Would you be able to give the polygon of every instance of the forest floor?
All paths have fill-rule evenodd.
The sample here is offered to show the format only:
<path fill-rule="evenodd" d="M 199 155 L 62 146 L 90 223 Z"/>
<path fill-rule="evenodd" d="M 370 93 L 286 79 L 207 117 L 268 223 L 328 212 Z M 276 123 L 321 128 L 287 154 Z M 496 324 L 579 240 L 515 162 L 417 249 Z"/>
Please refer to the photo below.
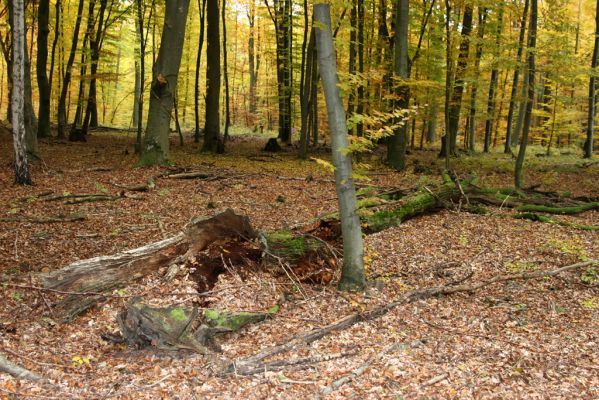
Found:
<path fill-rule="evenodd" d="M 41 142 L 43 161 L 32 166 L 33 187 L 13 186 L 11 137 L 0 131 L 0 296 L 0 354 L 50 380 L 42 385 L 0 375 L 0 398 L 39 398 L 74 399 L 316 398 L 320 390 L 393 344 L 398 345 L 374 361 L 366 371 L 325 398 L 455 399 L 548 399 L 599 398 L 599 269 L 572 272 L 556 278 L 499 283 L 475 292 L 436 297 L 397 307 L 378 319 L 361 323 L 279 357 L 286 359 L 344 353 L 343 357 L 294 369 L 243 376 L 215 374 L 215 357 L 132 349 L 102 340 L 102 334 L 117 331 L 116 315 L 134 294 L 153 304 L 193 304 L 199 300 L 189 273 L 166 283 L 156 274 L 115 292 L 109 300 L 67 324 L 57 324 L 50 306 L 58 295 L 32 289 L 35 273 L 52 271 L 77 260 L 137 247 L 179 232 L 192 217 L 214 215 L 229 208 L 248 216 L 255 229 L 266 231 L 305 222 L 336 209 L 336 197 L 331 175 L 314 161 L 298 161 L 292 148 L 274 155 L 261 152 L 264 140 L 236 136 L 228 146 L 229 153 L 218 156 L 200 154 L 195 145 L 173 146 L 172 153 L 177 165 L 213 174 L 217 180 L 177 180 L 161 178 L 168 168 L 134 168 L 133 135 L 93 133 L 87 143 Z M 375 284 L 364 294 L 338 293 L 333 284 L 293 286 L 288 279 L 257 270 L 243 275 L 221 274 L 209 305 L 232 310 L 264 311 L 279 302 L 281 309 L 273 318 L 216 339 L 224 351 L 217 358 L 235 360 L 341 318 L 392 301 L 407 290 L 442 285 L 471 270 L 470 283 L 514 272 L 551 269 L 599 256 L 599 233 L 505 217 L 512 211 L 496 208 L 484 216 L 449 210 L 412 219 L 401 225 L 366 237 L 367 274 Z M 533 147 L 525 173 L 527 185 L 541 184 L 540 189 L 580 196 L 599 197 L 599 163 L 584 162 L 574 155 L 535 157 Z M 372 186 L 409 188 L 435 182 L 441 165 L 434 151 L 414 151 L 406 173 L 394 173 L 383 167 L 367 172 Z M 497 153 L 451 161 L 459 174 L 479 173 L 481 186 L 512 186 L 512 157 Z M 117 194 L 123 185 L 143 184 L 153 175 L 157 188 L 133 198 L 78 204 L 44 201 L 46 194 L 90 193 Z M 35 223 L 22 218 L 76 213 L 85 216 L 84 220 L 56 223 Z M 599 225 L 599 211 L 589 211 L 579 215 L 556 218 L 588 225 Z"/>

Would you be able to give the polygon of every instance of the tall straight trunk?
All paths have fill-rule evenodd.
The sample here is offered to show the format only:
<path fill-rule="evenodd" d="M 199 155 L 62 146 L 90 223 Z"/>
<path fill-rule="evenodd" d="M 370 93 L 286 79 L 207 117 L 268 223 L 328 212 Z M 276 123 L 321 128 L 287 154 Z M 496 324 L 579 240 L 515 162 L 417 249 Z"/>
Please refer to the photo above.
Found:
<path fill-rule="evenodd" d="M 451 37 L 451 7 L 450 0 L 445 0 L 445 19 L 444 23 L 446 43 L 445 49 L 446 57 L 446 65 L 444 115 L 444 134 L 441 140 L 441 151 L 440 156 L 445 157 L 445 168 L 448 172 L 450 168 L 450 149 L 451 145 L 450 136 L 450 104 L 452 100 L 452 93 L 451 89 L 453 85 L 452 78 L 453 73 L 452 68 L 451 50 L 452 46 Z"/>
<path fill-rule="evenodd" d="M 24 0 L 13 0 L 11 9 L 12 19 L 12 46 L 13 50 L 12 65 L 13 70 L 12 75 L 12 104 L 13 142 L 15 154 L 14 171 L 15 169 L 15 182 L 18 184 L 32 184 L 28 164 L 26 144 L 25 117 L 25 60 L 26 56 L 25 33 L 25 20 Z"/>
<path fill-rule="evenodd" d="M 257 110 L 257 100 L 256 96 L 257 86 L 257 77 L 259 65 L 259 54 L 256 50 L 256 30 L 255 23 L 256 11 L 255 0 L 251 0 L 250 2 L 248 14 L 249 27 L 248 48 L 249 83 L 249 113 L 252 114 L 252 125 L 254 122 L 254 116 Z M 304 36 L 307 34 L 308 27 L 306 26 L 306 32 Z M 306 0 L 305 1 L 305 10 L 307 10 L 306 5 Z M 304 51 L 301 56 L 305 57 Z"/>
<path fill-rule="evenodd" d="M 38 7 L 38 20 L 37 43 L 37 60 L 36 67 L 39 92 L 38 125 L 37 137 L 48 137 L 50 134 L 50 102 L 51 90 L 48 79 L 47 70 L 48 48 L 49 22 L 49 15 L 50 9 L 49 4 L 49 0 L 40 0 Z"/>
<path fill-rule="evenodd" d="M 521 138 L 520 146 L 515 166 L 515 188 L 519 190 L 522 186 L 522 169 L 525 157 L 531 123 L 533 104 L 535 93 L 535 54 L 537 27 L 537 19 L 538 11 L 537 0 L 531 0 L 531 7 L 527 48 L 528 70 L 528 97 L 526 105 L 526 110 Z"/>
<path fill-rule="evenodd" d="M 471 152 L 475 151 L 476 120 L 476 104 L 478 85 L 478 79 L 481 59 L 482 55 L 485 24 L 487 16 L 487 9 L 483 7 L 479 7 L 478 24 L 478 34 L 475 54 L 474 69 L 475 79 L 472 85 L 471 93 L 470 114 L 469 116 L 467 149 Z"/>
<path fill-rule="evenodd" d="M 472 25 L 473 9 L 471 4 L 466 4 L 465 6 L 462 24 L 461 39 L 457 64 L 451 99 L 448 109 L 448 125 L 446 134 L 449 134 L 449 144 L 448 155 L 456 155 L 456 150 L 457 136 L 461 107 L 463 93 L 465 82 L 465 77 L 468 61 L 470 40 L 470 36 L 472 29 Z M 445 151 L 444 145 L 447 141 L 443 141 L 440 156 L 445 156 Z"/>
<path fill-rule="evenodd" d="M 80 74 L 79 87 L 77 103 L 74 120 L 69 136 L 69 140 L 79 140 L 80 135 L 78 132 L 77 126 L 82 124 L 83 120 L 83 104 L 84 100 L 86 79 L 85 78 L 87 73 L 88 57 L 92 51 L 92 36 L 95 20 L 94 13 L 96 0 L 89 0 L 87 21 L 87 25 L 83 41 L 83 46 L 84 50 L 88 46 L 88 51 L 81 51 Z"/>
<path fill-rule="evenodd" d="M 194 105 L 195 127 L 194 142 L 199 143 L 200 131 L 199 108 L 199 82 L 200 74 L 201 58 L 204 41 L 206 0 L 198 0 L 199 13 L 200 23 L 200 31 L 199 36 L 198 51 L 196 59 L 195 73 L 194 94 Z"/>
<path fill-rule="evenodd" d="M 584 157 L 589 159 L 593 157 L 593 148 L 594 134 L 596 110 L 596 68 L 598 63 L 599 53 L 599 0 L 597 0 L 595 22 L 596 26 L 595 33 L 594 48 L 591 63 L 592 70 L 589 82 L 588 114 L 586 137 L 584 149 Z"/>
<path fill-rule="evenodd" d="M 79 33 L 82 17 L 84 0 L 79 0 L 77 15 L 73 33 L 73 37 L 69 56 L 65 70 L 60 98 L 59 97 L 58 114 L 58 138 L 64 138 L 67 124 L 67 118 L 66 101 L 72 74 L 72 69 L 76 53 Z"/>
<path fill-rule="evenodd" d="M 95 37 L 90 37 L 91 63 L 90 69 L 91 73 L 87 103 L 82 129 L 82 135 L 86 136 L 90 126 L 94 127 L 98 125 L 97 120 L 97 73 L 101 46 L 104 33 L 104 22 L 105 12 L 108 4 L 108 0 L 100 0 L 100 6 L 98 24 Z"/>
<path fill-rule="evenodd" d="M 518 117 L 512 140 L 513 140 L 513 143 L 519 143 L 524 123 L 526 111 L 527 98 L 528 94 L 529 76 L 527 72 L 527 66 L 523 70 L 524 74 L 524 78 L 523 83 L 521 90 Z"/>
<path fill-rule="evenodd" d="M 500 54 L 501 36 L 503 21 L 503 8 L 501 5 L 498 16 L 496 31 L 495 52 L 488 95 L 487 110 L 487 114 L 485 124 L 484 150 L 485 154 L 489 152 L 493 124 L 495 117 L 496 99 L 496 95 L 498 80 L 498 76 L 499 72 L 498 67 L 498 58 Z"/>
<path fill-rule="evenodd" d="M 351 155 L 344 151 L 349 145 L 345 113 L 338 86 L 339 82 L 337 75 L 336 57 L 331 30 L 330 9 L 329 4 L 314 4 L 314 19 L 317 25 L 316 30 L 316 45 L 321 76 L 327 105 L 329 125 L 331 132 L 332 154 L 335 171 L 336 190 L 338 198 L 343 242 L 344 262 L 339 288 L 343 290 L 362 290 L 365 285 L 365 274 L 363 260 L 363 241 L 359 217 L 357 213 L 357 200 L 355 187 L 352 176 L 352 164 Z"/>
<path fill-rule="evenodd" d="M 365 45 L 364 40 L 364 30 L 365 18 L 364 1 L 358 1 L 357 8 L 358 27 L 357 38 L 357 53 L 358 63 L 357 70 L 361 77 L 357 95 L 356 113 L 361 116 L 364 112 L 364 108 L 365 86 L 363 81 L 364 67 L 364 49 Z M 362 123 L 358 123 L 357 128 L 357 136 L 363 136 L 364 130 L 364 126 Z"/>
<path fill-rule="evenodd" d="M 291 131 L 292 119 L 291 111 L 292 83 L 292 9 L 291 0 L 275 0 L 272 9 L 267 0 L 264 0 L 275 28 L 276 40 L 276 55 L 277 77 L 279 128 L 278 138 L 288 144 L 291 140 Z"/>
<path fill-rule="evenodd" d="M 24 46 L 23 56 L 24 70 L 24 95 L 23 99 L 24 103 L 23 108 L 24 118 L 26 151 L 29 158 L 32 159 L 40 159 L 37 135 L 38 124 L 33 107 L 32 98 L 32 91 L 30 59 L 27 50 L 27 45 L 26 34 L 23 34 Z M 9 14 L 9 25 L 12 31 L 14 31 L 13 25 L 14 23 L 14 6 L 12 1 L 8 2 Z M 10 65 L 14 68 L 12 60 L 14 59 L 14 47 L 11 52 L 13 52 Z M 12 90 L 11 92 L 11 100 L 12 98 Z"/>
<path fill-rule="evenodd" d="M 395 23 L 396 28 L 394 38 L 394 72 L 396 77 L 399 81 L 396 91 L 397 100 L 395 102 L 395 109 L 407 109 L 409 105 L 410 91 L 407 82 L 409 78 L 408 63 L 408 34 L 409 12 L 409 0 L 398 0 L 396 4 Z M 404 169 L 406 165 L 406 155 L 408 126 L 405 120 L 395 131 L 388 141 L 387 155 L 390 166 L 399 172 Z"/>
<path fill-rule="evenodd" d="M 309 42 L 307 45 L 307 50 L 303 52 L 303 65 L 301 75 L 301 92 L 300 96 L 301 104 L 301 124 L 299 150 L 299 158 L 304 159 L 307 157 L 310 129 L 310 116 L 312 93 L 312 80 L 313 76 L 312 71 L 317 61 L 315 58 L 315 34 L 314 29 L 312 26 Z M 307 8 L 307 0 L 304 2 Z M 306 25 L 306 33 L 308 29 Z"/>
<path fill-rule="evenodd" d="M 222 22 L 223 39 L 222 43 L 223 49 L 223 65 L 225 92 L 225 122 L 223 139 L 223 143 L 228 140 L 230 122 L 230 98 L 229 81 L 228 74 L 227 51 L 227 43 L 226 18 L 226 0 L 222 0 L 221 16 Z"/>
<path fill-rule="evenodd" d="M 60 29 L 61 23 L 61 1 L 57 0 L 55 6 L 55 17 L 54 36 L 52 46 L 50 66 L 50 71 L 48 77 L 48 83 L 50 90 L 50 97 L 51 97 L 53 78 L 55 65 L 55 61 L 56 49 L 59 39 L 61 35 Z M 59 83 L 60 85 L 60 78 Z"/>
<path fill-rule="evenodd" d="M 171 0 L 166 2 L 164 22 L 160 47 L 157 59 L 153 67 L 153 79 L 150 88 L 150 101 L 143 150 L 139 160 L 139 165 L 148 165 L 167 164 L 169 157 L 169 140 L 171 113 L 176 90 L 179 70 L 184 42 L 189 0 Z"/>
<path fill-rule="evenodd" d="M 349 51 L 348 72 L 351 78 L 355 75 L 356 71 L 357 40 L 357 4 L 359 0 L 351 0 L 350 21 L 350 32 Z M 350 118 L 355 110 L 355 92 L 352 86 L 348 91 L 347 97 L 348 97 L 347 114 Z"/>
<path fill-rule="evenodd" d="M 517 64 L 514 70 L 509 106 L 508 110 L 506 138 L 505 140 L 504 153 L 511 153 L 511 147 L 514 139 L 512 130 L 513 120 L 515 111 L 517 92 L 518 94 L 519 73 L 520 73 L 524 43 L 529 4 L 529 0 L 525 0 L 520 29 L 517 54 Z"/>
<path fill-rule="evenodd" d="M 139 109 L 140 105 L 139 100 L 142 92 L 141 83 L 141 79 L 140 62 L 136 58 L 134 65 L 135 74 L 134 85 L 134 97 L 133 118 L 132 116 L 133 122 L 133 126 L 137 128 L 139 119 L 138 120 L 139 114 Z"/>
<path fill-rule="evenodd" d="M 136 154 L 141 154 L 142 148 L 143 118 L 143 110 L 144 96 L 143 94 L 145 82 L 145 53 L 147 40 L 144 34 L 144 12 L 142 8 L 142 0 L 136 0 L 136 8 L 137 14 L 136 22 L 137 34 L 139 42 L 139 51 L 138 55 L 139 71 L 138 82 L 136 79 L 136 85 L 139 84 L 139 90 L 136 94 L 135 108 L 136 116 L 134 119 L 136 122 L 137 134 L 136 138 L 135 151 Z"/>
<path fill-rule="evenodd" d="M 224 150 L 220 134 L 220 114 L 219 110 L 220 90 L 221 83 L 220 78 L 221 73 L 220 68 L 220 41 L 219 18 L 219 7 L 218 0 L 207 0 L 207 7 L 206 11 L 207 23 L 207 50 L 206 95 L 205 124 L 203 150 L 215 153 L 221 152 Z"/>

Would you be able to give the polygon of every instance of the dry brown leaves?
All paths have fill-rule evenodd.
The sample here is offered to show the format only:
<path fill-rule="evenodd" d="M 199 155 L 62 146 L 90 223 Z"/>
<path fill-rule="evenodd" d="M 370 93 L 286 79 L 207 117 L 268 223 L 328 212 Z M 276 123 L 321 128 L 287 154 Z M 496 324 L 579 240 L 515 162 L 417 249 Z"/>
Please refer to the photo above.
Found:
<path fill-rule="evenodd" d="M 389 301 L 407 289 L 444 284 L 473 272 L 472 281 L 520 269 L 549 269 L 599 254 L 598 233 L 507 218 L 446 212 L 423 217 L 366 238 L 368 272 L 377 282 L 366 294 L 339 294 L 332 286 L 300 285 L 262 271 L 221 275 L 209 299 L 211 306 L 237 310 L 265 310 L 279 301 L 282 310 L 272 319 L 219 339 L 224 352 L 217 361 L 194 355 L 177 355 L 133 350 L 103 341 L 100 334 L 116 330 L 115 315 L 131 295 L 140 295 L 155 304 L 202 304 L 205 298 L 194 295 L 195 285 L 185 273 L 167 284 L 155 275 L 114 294 L 120 295 L 67 325 L 54 324 L 50 307 L 56 295 L 3 285 L 0 312 L 0 353 L 51 380 L 45 385 L 20 382 L 0 375 L 0 397 L 41 398 L 116 398 L 120 399 L 191 398 L 313 398 L 323 387 L 359 366 L 373 354 L 398 341 L 402 345 L 373 364 L 363 375 L 334 392 L 327 398 L 553 398 L 597 398 L 599 394 L 599 309 L 599 289 L 584 286 L 577 274 L 534 282 L 512 282 L 491 287 L 483 292 L 422 301 L 396 309 L 378 320 L 361 324 L 283 356 L 289 358 L 355 352 L 349 356 L 300 369 L 270 372 L 249 377 L 214 375 L 221 361 L 248 355 L 310 329 Z M 179 163 L 224 177 L 216 180 L 172 180 L 159 178 L 167 172 L 165 168 L 135 169 L 135 157 L 124 152 L 132 140 L 92 135 L 88 144 L 52 143 L 42 145 L 44 163 L 33 166 L 34 187 L 12 186 L 9 138 L 1 138 L 0 217 L 83 213 L 85 221 L 58 223 L 0 222 L 0 273 L 6 283 L 30 284 L 28 274 L 57 268 L 75 260 L 136 247 L 179 231 L 193 216 L 212 215 L 229 207 L 248 215 L 257 229 L 268 230 L 307 221 L 335 208 L 334 187 L 313 163 L 292 161 L 291 154 L 252 163 L 248 156 L 259 154 L 260 143 L 240 143 L 241 151 L 219 158 L 197 154 L 193 148 L 173 150 Z M 72 205 L 43 201 L 42 193 L 118 193 L 120 186 L 144 183 L 150 175 L 155 177 L 157 188 L 137 198 Z M 415 187 L 416 174 L 374 174 L 374 185 Z M 589 212 L 567 220 L 598 225 L 599 213 Z M 579 182 L 556 182 L 560 189 L 576 192 Z M 310 176 L 324 180 L 281 179 Z M 496 175 L 485 180 L 509 181 Z"/>

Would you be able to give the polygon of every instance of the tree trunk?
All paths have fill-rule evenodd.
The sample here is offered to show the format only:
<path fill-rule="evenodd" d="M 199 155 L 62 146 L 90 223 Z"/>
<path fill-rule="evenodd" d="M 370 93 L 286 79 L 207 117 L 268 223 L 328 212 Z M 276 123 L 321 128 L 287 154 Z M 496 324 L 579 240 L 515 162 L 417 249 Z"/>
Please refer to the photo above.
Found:
<path fill-rule="evenodd" d="M 67 122 L 67 117 L 66 102 L 72 75 L 72 69 L 76 53 L 79 33 L 82 17 L 84 0 L 79 0 L 77 15 L 73 33 L 73 37 L 70 51 L 66 66 L 58 108 L 58 138 L 65 138 Z"/>
<path fill-rule="evenodd" d="M 230 102 L 229 83 L 228 72 L 227 49 L 227 43 L 226 18 L 226 0 L 222 0 L 221 17 L 222 21 L 223 39 L 222 43 L 223 49 L 223 65 L 225 92 L 225 122 L 223 140 L 223 146 L 228 139 L 229 131 L 229 127 L 231 122 L 230 115 Z"/>
<path fill-rule="evenodd" d="M 199 144 L 200 132 L 199 107 L 199 82 L 200 72 L 201 58 L 204 41 L 206 0 L 198 0 L 198 4 L 200 15 L 199 14 L 200 22 L 200 28 L 198 50 L 196 61 L 195 77 L 194 92 L 194 105 L 195 127 L 194 142 Z"/>
<path fill-rule="evenodd" d="M 410 91 L 407 81 L 409 78 L 408 61 L 408 35 L 409 13 L 409 0 L 398 0 L 396 4 L 397 8 L 395 14 L 396 21 L 395 24 L 396 28 L 394 36 L 394 72 L 396 77 L 400 82 L 396 91 L 397 100 L 395 102 L 395 109 L 406 109 L 409 107 Z M 388 144 L 387 155 L 390 166 L 398 171 L 405 169 L 406 163 L 406 155 L 408 126 L 405 120 L 400 127 L 396 129 L 392 136 L 388 140 Z"/>
<path fill-rule="evenodd" d="M 512 132 L 512 128 L 518 89 L 519 77 L 521 66 L 523 50 L 529 4 L 529 0 L 525 0 L 523 13 L 522 16 L 519 37 L 517 55 L 517 64 L 514 70 L 508 113 L 507 120 L 507 128 L 504 153 L 511 153 L 511 147 L 513 142 L 514 136 Z"/>
<path fill-rule="evenodd" d="M 470 114 L 469 119 L 467 149 L 471 152 L 475 152 L 476 119 L 476 104 L 480 63 L 482 55 L 485 23 L 487 16 L 487 9 L 483 7 L 479 7 L 478 32 L 478 40 L 476 46 L 474 71 L 475 77 L 474 81 L 472 84 L 471 95 Z"/>
<path fill-rule="evenodd" d="M 499 71 L 498 68 L 498 58 L 500 54 L 501 36 L 503 21 L 503 7 L 501 7 L 499 11 L 496 30 L 496 35 L 494 60 L 489 89 L 487 107 L 487 114 L 485 124 L 484 150 L 485 154 L 489 152 L 493 123 L 495 118 L 496 98 Z"/>
<path fill-rule="evenodd" d="M 39 92 L 38 131 L 37 133 L 38 137 L 48 137 L 50 133 L 50 103 L 51 89 L 49 85 L 47 71 L 48 46 L 49 22 L 49 0 L 40 0 L 38 8 L 38 21 L 37 44 L 37 62 L 36 67 Z"/>
<path fill-rule="evenodd" d="M 599 53 L 599 0 L 597 0 L 595 22 L 596 26 L 595 33 L 594 48 L 592 56 L 591 65 L 592 70 L 589 82 L 588 115 L 586 137 L 584 149 L 584 158 L 593 158 L 593 148 L 594 134 L 596 110 L 596 68 L 598 63 Z"/>
<path fill-rule="evenodd" d="M 450 98 L 450 102 L 447 108 L 448 116 L 447 130 L 446 135 L 449 135 L 447 140 L 442 140 L 442 148 L 439 156 L 442 157 L 446 155 L 446 147 L 448 143 L 447 154 L 452 155 L 456 154 L 457 135 L 460 115 L 463 92 L 465 81 L 465 75 L 467 67 L 470 41 L 470 35 L 472 28 L 472 21 L 473 9 L 471 4 L 466 4 L 465 6 L 462 24 L 461 39 L 457 64 L 453 88 Z"/>
<path fill-rule="evenodd" d="M 220 113 L 219 109 L 220 91 L 220 77 L 221 73 L 220 68 L 220 42 L 219 19 L 219 7 L 218 0 L 207 0 L 207 7 L 206 11 L 207 23 L 207 48 L 206 99 L 205 122 L 203 150 L 218 153 L 224 150 L 222 141 L 220 135 Z"/>
<path fill-rule="evenodd" d="M 528 141 L 528 137 L 531 123 L 533 104 L 535 93 L 535 52 L 537 28 L 537 0 L 531 0 L 531 8 L 527 48 L 528 68 L 528 97 L 526 105 L 526 110 L 520 146 L 515 166 L 515 188 L 520 189 L 522 185 L 521 175 Z"/>
<path fill-rule="evenodd" d="M 22 185 L 26 184 L 28 185 L 32 184 L 28 166 L 26 135 L 25 124 L 25 98 L 26 94 L 25 83 L 26 52 L 25 39 L 25 13 L 23 0 L 15 0 L 11 1 L 13 54 L 12 61 L 12 113 L 13 139 L 15 155 L 14 167 L 15 173 L 15 182 Z"/>
<path fill-rule="evenodd" d="M 331 132 L 333 164 L 335 165 L 335 177 L 340 213 L 344 252 L 344 264 L 339 288 L 345 290 L 352 289 L 362 290 L 365 284 L 365 274 L 363 262 L 363 243 L 360 222 L 356 207 L 357 203 L 355 187 L 353 182 L 351 156 L 343 151 L 348 147 L 347 127 L 343 103 L 339 92 L 335 52 L 331 30 L 330 4 L 314 4 L 314 19 L 316 23 L 316 44 L 320 71 L 327 105 L 329 124 Z"/>
<path fill-rule="evenodd" d="M 142 154 L 139 161 L 139 165 L 152 165 L 167 164 L 169 156 L 169 139 L 171 114 L 183 48 L 189 0 L 171 0 L 166 3 L 166 7 L 161 42 L 158 57 L 153 67 L 153 79 L 150 89 L 150 104 Z"/>

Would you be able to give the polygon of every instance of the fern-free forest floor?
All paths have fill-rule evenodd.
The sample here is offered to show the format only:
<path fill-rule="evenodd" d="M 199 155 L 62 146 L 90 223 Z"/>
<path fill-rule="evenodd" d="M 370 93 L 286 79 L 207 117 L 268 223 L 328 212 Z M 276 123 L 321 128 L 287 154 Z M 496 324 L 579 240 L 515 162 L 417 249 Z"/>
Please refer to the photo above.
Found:
<path fill-rule="evenodd" d="M 193 217 L 214 215 L 228 208 L 249 216 L 254 228 L 266 231 L 295 225 L 336 209 L 336 197 L 331 175 L 313 160 L 297 161 L 293 147 L 275 155 L 261 152 L 262 139 L 235 136 L 223 156 L 202 155 L 191 141 L 183 148 L 173 144 L 174 168 L 206 172 L 214 179 L 178 180 L 165 178 L 167 167 L 136 168 L 132 148 L 133 134 L 104 132 L 91 134 L 88 144 L 48 141 L 41 142 L 42 160 L 31 167 L 34 186 L 15 187 L 11 168 L 12 144 L 8 133 L 0 131 L 0 316 L 0 354 L 49 379 L 50 383 L 36 384 L 0 374 L 0 398 L 115 399 L 186 399 L 315 398 L 323 388 L 363 364 L 370 357 L 397 342 L 396 348 L 377 359 L 365 372 L 324 398 L 387 399 L 546 399 L 599 398 L 599 267 L 568 273 L 558 278 L 500 283 L 475 292 L 428 299 L 396 308 L 377 320 L 362 323 L 280 356 L 285 359 L 345 353 L 343 357 L 294 369 L 243 376 L 216 374 L 219 360 L 240 358 L 346 316 L 390 301 L 408 290 L 446 284 L 472 273 L 471 283 L 504 274 L 551 269 L 599 256 L 599 232 L 506 218 L 511 211 L 494 208 L 485 216 L 447 210 L 409 220 L 402 225 L 365 237 L 367 273 L 373 283 L 365 294 L 338 293 L 333 285 L 299 285 L 263 271 L 220 275 L 210 306 L 238 310 L 264 311 L 279 302 L 281 309 L 273 318 L 217 339 L 224 352 L 217 357 L 136 350 L 104 341 L 100 336 L 117 330 L 115 317 L 131 296 L 138 295 L 153 304 L 196 304 L 195 283 L 184 273 L 166 284 L 158 273 L 113 293 L 111 299 L 68 324 L 58 324 L 50 308 L 60 295 L 34 290 L 36 273 L 51 271 L 77 260 L 137 247 L 176 233 Z M 599 197 L 599 164 L 586 162 L 573 155 L 537 157 L 533 146 L 525 183 L 568 196 Z M 441 164 L 434 151 L 413 151 L 407 172 L 395 173 L 379 165 L 377 153 L 359 160 L 374 167 L 366 172 L 369 186 L 410 188 L 436 183 Z M 511 187 L 512 156 L 495 153 L 451 161 L 462 176 L 477 172 L 481 186 Z M 48 196 L 91 193 L 118 195 L 124 186 L 146 183 L 153 176 L 156 187 L 151 191 L 110 201 L 65 204 L 61 201 L 46 201 Z M 556 218 L 587 225 L 599 225 L 599 211 L 589 211 L 579 215 Z M 86 218 L 75 222 L 35 223 L 34 218 L 78 214 Z M 326 153 L 320 150 L 314 157 L 327 159 Z"/>

